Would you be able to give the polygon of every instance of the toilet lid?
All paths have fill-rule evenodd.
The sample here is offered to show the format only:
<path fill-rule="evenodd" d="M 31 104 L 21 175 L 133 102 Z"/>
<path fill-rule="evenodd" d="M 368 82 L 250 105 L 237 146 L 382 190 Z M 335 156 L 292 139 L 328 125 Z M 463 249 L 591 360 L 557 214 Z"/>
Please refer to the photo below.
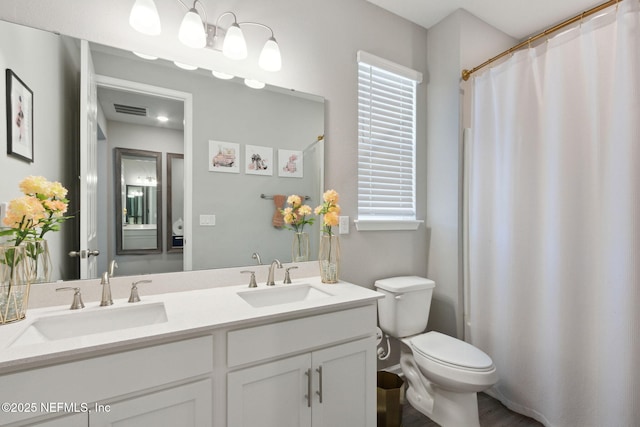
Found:
<path fill-rule="evenodd" d="M 491 358 L 484 352 L 468 343 L 440 333 L 432 331 L 418 336 L 411 339 L 411 345 L 413 350 L 426 357 L 445 364 L 452 365 L 461 369 L 488 370 L 493 368 L 493 363 Z"/>

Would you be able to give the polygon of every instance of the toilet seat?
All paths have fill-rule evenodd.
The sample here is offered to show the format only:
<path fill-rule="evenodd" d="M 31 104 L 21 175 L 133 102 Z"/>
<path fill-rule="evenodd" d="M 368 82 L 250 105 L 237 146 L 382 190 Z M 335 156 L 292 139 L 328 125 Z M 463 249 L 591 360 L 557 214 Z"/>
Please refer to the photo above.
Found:
<path fill-rule="evenodd" d="M 418 353 L 423 357 L 436 363 L 460 370 L 476 372 L 487 372 L 495 370 L 492 359 L 486 353 L 470 344 L 447 335 L 433 331 L 410 338 L 410 345 L 414 353 Z"/>

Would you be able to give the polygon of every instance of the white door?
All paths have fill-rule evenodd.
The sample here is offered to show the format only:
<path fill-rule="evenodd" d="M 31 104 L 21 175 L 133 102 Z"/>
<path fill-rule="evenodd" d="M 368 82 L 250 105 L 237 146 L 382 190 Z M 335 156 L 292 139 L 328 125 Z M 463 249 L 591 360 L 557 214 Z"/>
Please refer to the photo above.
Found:
<path fill-rule="evenodd" d="M 312 426 L 317 427 L 347 426 L 352 427 L 366 427 L 375 426 L 377 422 L 376 413 L 376 366 L 375 343 L 374 338 L 369 338 L 317 351 L 312 354 L 313 370 L 313 417 Z"/>
<path fill-rule="evenodd" d="M 79 216 L 80 228 L 80 249 L 77 255 L 80 262 L 80 279 L 98 278 L 96 255 L 100 254 L 97 250 L 97 161 L 97 88 L 95 78 L 95 73 L 88 41 L 81 40 L 81 59 L 80 124 L 80 208 Z"/>
<path fill-rule="evenodd" d="M 311 426 L 311 363 L 311 354 L 306 354 L 236 371 L 228 374 L 228 396 L 227 425 L 235 427 L 307 427 Z"/>

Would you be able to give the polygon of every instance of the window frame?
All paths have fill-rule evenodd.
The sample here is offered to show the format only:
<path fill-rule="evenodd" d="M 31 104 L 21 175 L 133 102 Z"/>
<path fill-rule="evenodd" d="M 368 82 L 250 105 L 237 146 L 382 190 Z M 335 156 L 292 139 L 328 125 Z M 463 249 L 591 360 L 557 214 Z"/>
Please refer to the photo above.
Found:
<path fill-rule="evenodd" d="M 423 221 L 416 219 L 417 196 L 416 189 L 416 151 L 417 143 L 416 128 L 417 106 L 417 85 L 422 82 L 422 73 L 368 53 L 363 51 L 358 51 L 357 55 L 358 83 L 358 188 L 358 215 L 355 223 L 357 231 L 398 230 L 416 230 Z M 393 215 L 383 214 L 361 215 L 361 179 L 360 170 L 363 165 L 360 160 L 361 152 L 361 129 L 371 125 L 361 121 L 360 110 L 362 106 L 360 101 L 361 93 L 360 75 L 361 69 L 361 63 L 368 67 L 376 68 L 384 73 L 390 73 L 395 78 L 410 80 L 413 84 L 412 115 L 412 140 L 411 169 L 412 215 Z M 368 91 L 366 95 L 370 96 L 372 91 Z"/>

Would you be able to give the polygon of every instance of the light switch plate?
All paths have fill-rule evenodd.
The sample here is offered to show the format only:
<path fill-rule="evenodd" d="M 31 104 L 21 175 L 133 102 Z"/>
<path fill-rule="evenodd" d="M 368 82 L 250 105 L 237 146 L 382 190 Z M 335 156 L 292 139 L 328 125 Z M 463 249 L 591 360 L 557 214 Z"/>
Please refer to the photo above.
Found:
<path fill-rule="evenodd" d="M 201 214 L 199 218 L 199 222 L 200 226 L 215 226 L 216 222 L 216 216 L 212 214 Z"/>
<path fill-rule="evenodd" d="M 349 232 L 349 216 L 339 216 L 339 234 L 348 234 Z"/>

